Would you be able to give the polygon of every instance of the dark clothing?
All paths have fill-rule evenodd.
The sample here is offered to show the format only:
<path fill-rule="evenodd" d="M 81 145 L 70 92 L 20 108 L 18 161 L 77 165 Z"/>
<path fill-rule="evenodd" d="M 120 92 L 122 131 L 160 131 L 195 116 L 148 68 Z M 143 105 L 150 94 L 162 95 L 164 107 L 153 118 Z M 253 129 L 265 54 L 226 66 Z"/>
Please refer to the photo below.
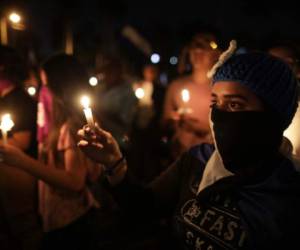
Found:
<path fill-rule="evenodd" d="M 54 230 L 46 233 L 43 240 L 42 247 L 43 250 L 64 249 L 69 250 L 67 249 L 78 250 L 87 250 L 96 249 L 96 245 L 94 232 L 91 229 L 96 226 L 92 224 L 94 219 L 95 219 L 95 215 L 96 211 L 92 209 L 70 224 L 65 227 L 61 229 Z"/>
<path fill-rule="evenodd" d="M 119 185 L 112 189 L 115 198 L 131 218 L 135 218 L 144 222 L 158 216 L 168 216 L 173 215 L 173 225 L 183 249 L 251 249 L 255 250 L 266 249 L 296 249 L 291 247 L 297 243 L 297 229 L 300 222 L 300 175 L 296 171 L 291 161 L 281 155 L 268 163 L 274 165 L 269 177 L 264 178 L 255 184 L 248 184 L 242 183 L 234 176 L 226 177 L 207 187 L 197 195 L 198 188 L 206 164 L 214 150 L 212 146 L 205 144 L 193 148 L 145 188 L 133 184 L 129 176 Z"/>
<path fill-rule="evenodd" d="M 95 113 L 97 118 L 99 118 L 100 126 L 106 130 L 110 131 L 119 144 L 122 148 L 126 148 L 127 146 L 124 140 L 124 136 L 128 136 L 131 128 L 137 103 L 137 99 L 134 94 L 130 85 L 126 83 L 120 83 L 120 84 L 110 88 L 104 85 L 99 86 L 98 92 L 96 92 L 97 97 L 101 105 L 98 105 L 95 109 Z"/>
<path fill-rule="evenodd" d="M 166 167 L 164 163 L 168 157 L 168 150 L 162 139 L 163 135 L 163 132 L 160 125 L 161 114 L 163 109 L 163 105 L 165 92 L 165 88 L 159 83 L 157 82 L 153 84 L 152 103 L 153 101 L 152 107 L 144 106 L 140 106 L 137 111 L 130 136 L 130 148 L 127 159 L 129 163 L 131 172 L 140 180 L 145 183 L 148 183 L 161 173 Z M 140 126 L 139 121 L 145 112 L 149 112 L 149 108 L 153 112 L 153 116 L 149 120 L 146 126 Z"/>
<path fill-rule="evenodd" d="M 36 127 L 37 103 L 21 88 L 16 87 L 16 88 L 6 95 L 0 98 L 0 114 L 9 113 L 11 116 L 14 123 L 14 127 L 12 129 L 9 133 L 10 135 L 16 132 L 27 131 L 31 132 L 31 140 L 29 148 L 25 152 L 31 156 L 36 157 L 37 155 L 36 129 Z"/>
<path fill-rule="evenodd" d="M 16 249 L 23 250 L 31 249 L 29 250 L 39 249 L 40 242 L 42 235 L 40 219 L 38 215 L 37 206 L 37 183 L 35 178 L 27 173 L 17 168 L 6 166 L 0 166 L 0 218 L 0 241 L 1 249 L 15 249 L 10 245 L 16 245 Z M 26 152 L 32 156 L 36 156 L 36 143 L 35 138 L 36 134 L 35 130 L 36 126 L 36 104 L 27 94 L 22 88 L 16 88 L 5 96 L 0 98 L 0 114 L 10 113 L 13 121 L 15 125 L 9 133 L 9 137 L 13 133 L 21 131 L 27 131 L 31 132 L 31 141 L 30 146 Z"/>
<path fill-rule="evenodd" d="M 165 96 L 166 89 L 158 82 L 155 82 L 154 85 L 152 96 L 154 112 L 154 116 L 151 122 L 156 124 L 157 127 L 160 120 L 162 115 L 163 107 Z"/>

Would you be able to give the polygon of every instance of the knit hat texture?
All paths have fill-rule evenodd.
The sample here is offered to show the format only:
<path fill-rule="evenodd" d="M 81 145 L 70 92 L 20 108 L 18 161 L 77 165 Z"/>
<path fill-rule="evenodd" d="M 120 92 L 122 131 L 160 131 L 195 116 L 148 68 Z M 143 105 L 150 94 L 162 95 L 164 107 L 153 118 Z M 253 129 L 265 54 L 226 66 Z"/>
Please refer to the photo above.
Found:
<path fill-rule="evenodd" d="M 234 55 L 228 59 L 225 63 L 218 68 L 212 79 L 213 84 L 223 81 L 230 81 L 237 82 L 247 87 L 265 103 L 269 107 L 277 114 L 279 115 L 279 122 L 281 122 L 284 130 L 290 124 L 296 111 L 298 104 L 298 88 L 297 79 L 291 68 L 285 63 L 283 61 L 268 54 L 259 52 L 252 52 L 254 53 L 249 53 Z"/>

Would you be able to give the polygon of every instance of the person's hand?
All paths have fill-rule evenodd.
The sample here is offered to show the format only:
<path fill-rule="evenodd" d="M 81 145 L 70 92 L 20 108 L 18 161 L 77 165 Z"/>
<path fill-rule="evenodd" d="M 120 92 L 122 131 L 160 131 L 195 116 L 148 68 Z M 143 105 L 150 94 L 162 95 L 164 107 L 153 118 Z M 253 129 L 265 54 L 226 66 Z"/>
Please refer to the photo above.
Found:
<path fill-rule="evenodd" d="M 0 163 L 4 163 L 7 165 L 18 167 L 22 166 L 21 165 L 24 161 L 24 157 L 25 155 L 23 151 L 17 147 L 14 146 L 9 144 L 1 144 L 0 147 Z"/>
<path fill-rule="evenodd" d="M 118 144 L 112 135 L 108 132 L 100 128 L 96 124 L 96 126 L 92 128 L 87 125 L 77 132 L 81 140 L 78 145 L 85 154 L 92 160 L 96 162 L 104 165 L 108 167 L 114 165 L 121 157 L 122 159 L 122 154 L 118 145 Z"/>

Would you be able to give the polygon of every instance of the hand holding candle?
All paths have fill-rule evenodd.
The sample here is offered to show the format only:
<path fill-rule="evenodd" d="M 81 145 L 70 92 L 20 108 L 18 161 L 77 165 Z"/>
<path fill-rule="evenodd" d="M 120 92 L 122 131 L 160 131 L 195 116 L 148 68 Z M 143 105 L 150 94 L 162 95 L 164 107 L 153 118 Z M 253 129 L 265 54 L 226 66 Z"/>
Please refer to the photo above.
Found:
<path fill-rule="evenodd" d="M 84 108 L 83 110 L 88 124 L 89 126 L 94 127 L 95 125 L 93 117 L 91 108 L 89 107 L 90 105 L 90 101 L 89 97 L 85 96 L 84 95 L 81 99 L 81 103 Z"/>
<path fill-rule="evenodd" d="M 2 132 L 2 136 L 3 144 L 7 144 L 7 132 L 11 130 L 11 129 L 14 125 L 14 123 L 11 119 L 10 114 L 6 114 L 2 116 L 1 121 L 0 127 Z"/>

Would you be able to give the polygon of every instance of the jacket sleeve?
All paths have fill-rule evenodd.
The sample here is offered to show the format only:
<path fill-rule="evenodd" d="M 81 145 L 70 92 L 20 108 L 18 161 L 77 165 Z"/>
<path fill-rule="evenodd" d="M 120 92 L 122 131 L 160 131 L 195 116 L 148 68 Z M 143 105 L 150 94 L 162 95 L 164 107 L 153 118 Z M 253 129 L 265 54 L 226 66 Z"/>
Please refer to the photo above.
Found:
<path fill-rule="evenodd" d="M 143 216 L 143 218 L 148 217 L 149 219 L 162 216 L 167 216 L 171 215 L 177 204 L 179 196 L 181 185 L 184 175 L 183 170 L 187 170 L 189 163 L 189 154 L 184 154 L 181 158 L 171 165 L 159 176 L 147 186 L 142 186 L 136 183 L 128 174 L 122 182 L 118 186 L 109 188 L 112 194 L 123 212 L 127 215 L 131 214 L 135 217 Z"/>

